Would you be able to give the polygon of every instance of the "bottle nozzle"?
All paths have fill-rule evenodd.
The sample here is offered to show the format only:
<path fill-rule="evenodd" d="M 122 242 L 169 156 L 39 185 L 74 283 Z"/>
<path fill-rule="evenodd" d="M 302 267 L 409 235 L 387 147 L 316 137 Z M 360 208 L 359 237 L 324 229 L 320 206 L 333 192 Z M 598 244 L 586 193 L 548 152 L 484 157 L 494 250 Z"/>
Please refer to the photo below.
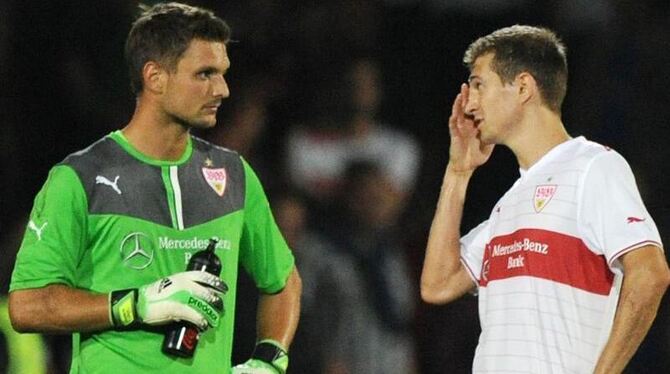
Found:
<path fill-rule="evenodd" d="M 206 251 L 212 252 L 213 253 L 216 247 L 216 245 L 218 242 L 218 240 L 213 238 L 210 238 L 209 241 L 209 243 L 206 249 Z"/>

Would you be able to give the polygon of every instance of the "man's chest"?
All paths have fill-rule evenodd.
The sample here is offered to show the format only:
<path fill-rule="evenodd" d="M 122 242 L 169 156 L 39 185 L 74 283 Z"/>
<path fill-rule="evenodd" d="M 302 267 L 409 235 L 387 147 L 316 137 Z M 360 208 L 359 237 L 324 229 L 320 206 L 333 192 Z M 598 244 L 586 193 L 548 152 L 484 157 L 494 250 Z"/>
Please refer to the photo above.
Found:
<path fill-rule="evenodd" d="M 556 170 L 539 171 L 518 181 L 495 206 L 490 218 L 490 238 L 485 248 L 480 286 L 486 286 L 489 282 L 523 276 L 544 279 L 603 294 L 608 294 L 611 283 L 611 275 L 608 271 L 604 257 L 591 251 L 583 241 L 579 231 L 580 188 L 581 170 L 567 167 Z M 603 274 L 595 281 L 592 274 Z"/>

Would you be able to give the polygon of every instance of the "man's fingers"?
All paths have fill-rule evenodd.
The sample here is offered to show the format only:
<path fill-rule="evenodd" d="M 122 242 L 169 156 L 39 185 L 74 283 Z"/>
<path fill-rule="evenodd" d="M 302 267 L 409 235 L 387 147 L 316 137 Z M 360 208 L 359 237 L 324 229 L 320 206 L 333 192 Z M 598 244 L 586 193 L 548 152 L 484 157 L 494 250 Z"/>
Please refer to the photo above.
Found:
<path fill-rule="evenodd" d="M 462 83 L 461 85 L 461 89 L 460 94 L 462 99 L 461 100 L 461 109 L 464 114 L 466 109 L 466 108 L 469 97 L 469 87 L 466 83 Z"/>
<path fill-rule="evenodd" d="M 187 321 L 194 324 L 203 332 L 208 327 L 210 323 L 208 321 L 203 315 L 192 308 L 182 305 L 177 306 L 180 310 L 178 318 L 180 320 Z"/>
<path fill-rule="evenodd" d="M 218 326 L 221 317 L 223 312 L 223 304 L 217 297 L 212 304 L 207 300 L 192 295 L 188 295 L 182 301 L 182 307 L 190 309 L 199 315 L 199 317 L 205 318 L 210 326 L 214 327 Z M 190 318 L 195 315 L 182 311 Z"/>
<path fill-rule="evenodd" d="M 466 135 L 474 129 L 473 116 L 467 113 L 466 110 L 469 93 L 469 87 L 466 83 L 462 83 L 460 89 L 460 91 L 453 102 L 451 115 L 449 121 L 450 130 L 456 131 L 456 135 L 462 136 Z"/>
<path fill-rule="evenodd" d="M 461 101 L 462 95 L 459 93 L 453 101 L 451 114 L 449 120 L 449 126 L 452 131 L 457 129 L 458 124 L 459 120 L 459 117 L 462 116 Z"/>
<path fill-rule="evenodd" d="M 190 287 L 189 291 L 192 295 L 201 299 L 213 305 L 218 302 L 221 298 L 222 294 L 215 291 L 210 288 L 197 284 L 196 286 Z"/>
<path fill-rule="evenodd" d="M 205 287 L 213 289 L 218 292 L 225 294 L 228 290 L 228 286 L 217 276 L 206 272 L 200 271 L 189 271 L 187 273 L 190 280 Z"/>
<path fill-rule="evenodd" d="M 221 294 L 226 294 L 229 289 L 226 283 L 221 281 L 213 284 L 208 282 L 203 282 L 198 281 L 194 282 L 206 288 L 211 289 Z"/>
<path fill-rule="evenodd" d="M 211 303 L 214 308 L 220 313 L 224 312 L 224 308 L 223 301 L 222 299 L 217 297 L 217 299 L 212 303 Z"/>

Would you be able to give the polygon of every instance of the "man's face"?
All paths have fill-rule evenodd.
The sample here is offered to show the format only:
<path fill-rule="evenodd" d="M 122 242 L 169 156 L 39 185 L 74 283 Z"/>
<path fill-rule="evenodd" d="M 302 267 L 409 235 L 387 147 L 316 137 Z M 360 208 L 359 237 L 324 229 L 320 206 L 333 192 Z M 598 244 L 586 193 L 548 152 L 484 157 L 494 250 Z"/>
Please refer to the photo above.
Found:
<path fill-rule="evenodd" d="M 472 116 L 480 134 L 480 139 L 487 144 L 504 144 L 508 140 L 516 122 L 520 119 L 517 97 L 517 88 L 515 83 L 503 84 L 499 75 L 490 68 L 494 56 L 493 52 L 479 57 L 475 60 L 469 79 L 469 92 L 467 104 L 465 110 L 467 114 Z"/>
<path fill-rule="evenodd" d="M 168 73 L 165 93 L 162 102 L 165 113 L 175 121 L 185 126 L 196 128 L 210 128 L 216 124 L 216 114 L 222 100 L 229 96 L 229 90 L 224 76 L 230 65 L 225 43 L 219 42 L 213 42 L 194 39 L 178 62 L 175 71 Z"/>

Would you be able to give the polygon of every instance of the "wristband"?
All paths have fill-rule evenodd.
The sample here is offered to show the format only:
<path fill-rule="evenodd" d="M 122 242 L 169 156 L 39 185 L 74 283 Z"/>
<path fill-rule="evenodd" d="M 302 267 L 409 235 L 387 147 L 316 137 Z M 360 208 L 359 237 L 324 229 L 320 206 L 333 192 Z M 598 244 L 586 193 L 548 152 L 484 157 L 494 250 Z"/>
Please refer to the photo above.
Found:
<path fill-rule="evenodd" d="M 110 321 L 115 329 L 125 329 L 138 326 L 140 323 L 137 313 L 136 307 L 138 295 L 138 289 L 126 289 L 122 290 L 112 291 L 109 295 L 109 301 Z"/>
<path fill-rule="evenodd" d="M 271 365 L 281 373 L 286 373 L 289 361 L 287 351 L 277 342 L 270 339 L 266 339 L 257 343 L 251 358 L 263 361 Z"/>

